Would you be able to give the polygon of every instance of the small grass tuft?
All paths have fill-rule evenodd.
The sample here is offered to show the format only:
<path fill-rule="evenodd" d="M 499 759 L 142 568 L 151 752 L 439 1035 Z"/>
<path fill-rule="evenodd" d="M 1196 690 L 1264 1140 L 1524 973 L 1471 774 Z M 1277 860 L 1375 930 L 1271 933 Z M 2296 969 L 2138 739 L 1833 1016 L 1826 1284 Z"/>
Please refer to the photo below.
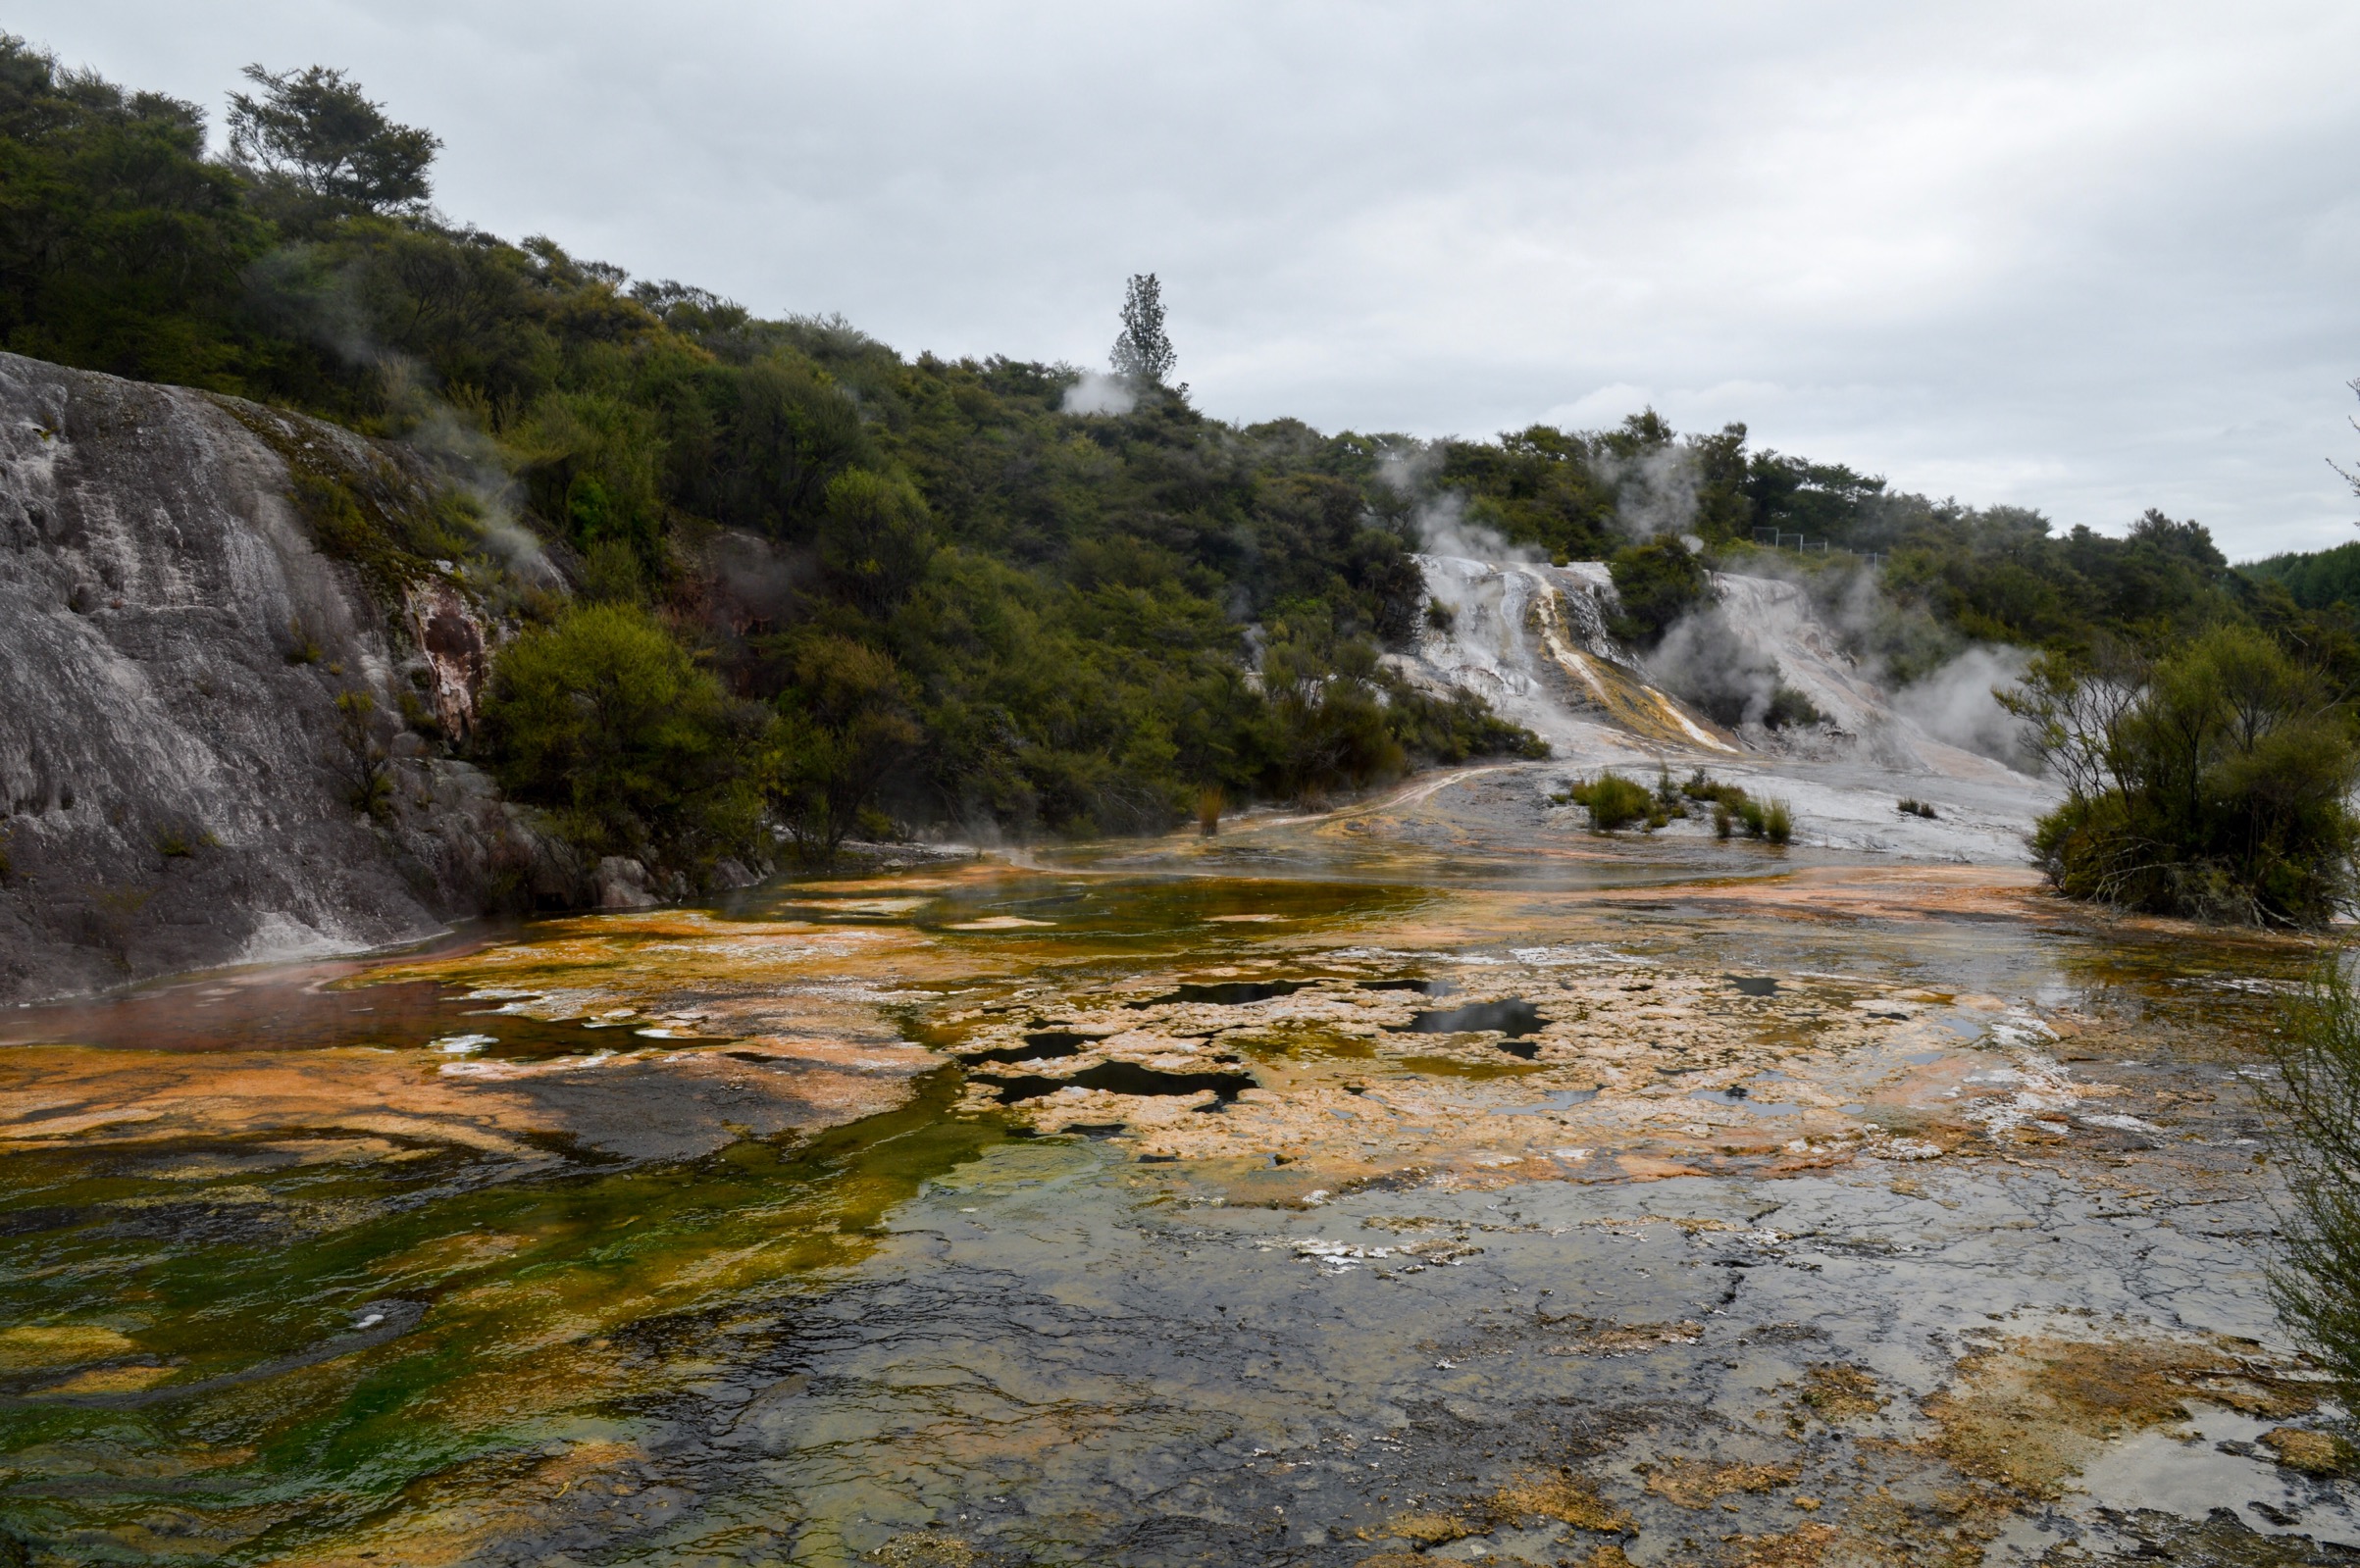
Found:
<path fill-rule="evenodd" d="M 1592 832 L 1607 833 L 1652 817 L 1657 811 L 1656 796 L 1647 786 L 1608 769 L 1592 779 L 1571 781 L 1561 794 L 1552 797 L 1562 804 L 1578 804 L 1586 808 Z"/>

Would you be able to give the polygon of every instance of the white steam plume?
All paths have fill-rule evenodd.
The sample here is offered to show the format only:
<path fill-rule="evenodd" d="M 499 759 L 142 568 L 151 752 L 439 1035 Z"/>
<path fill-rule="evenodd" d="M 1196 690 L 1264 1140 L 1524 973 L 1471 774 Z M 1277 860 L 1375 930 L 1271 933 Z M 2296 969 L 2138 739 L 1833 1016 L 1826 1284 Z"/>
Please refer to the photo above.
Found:
<path fill-rule="evenodd" d="M 2021 772 L 2033 772 L 2035 767 L 2021 721 L 2001 707 L 1994 691 L 2021 683 L 2031 661 L 2024 649 L 2004 645 L 1971 647 L 1925 677 L 1893 693 L 1892 707 L 1937 740 L 1997 760 Z"/>
<path fill-rule="evenodd" d="M 1684 446 L 1664 445 L 1627 460 L 1603 452 L 1596 461 L 1599 477 L 1616 488 L 1617 500 L 1615 522 L 1618 531 L 1638 541 L 1668 534 L 1692 539 L 1698 505 L 1699 478 L 1694 454 Z"/>
<path fill-rule="evenodd" d="M 1061 403 L 1061 412 L 1070 415 L 1121 416 L 1129 414 L 1137 405 L 1137 393 L 1127 380 L 1118 377 L 1095 371 L 1084 371 L 1077 381 L 1066 388 Z"/>
<path fill-rule="evenodd" d="M 1464 494 L 1453 489 L 1432 497 L 1417 508 L 1411 521 L 1423 553 L 1500 564 L 1536 564 L 1546 558 L 1532 547 L 1511 543 L 1495 530 L 1467 519 Z"/>

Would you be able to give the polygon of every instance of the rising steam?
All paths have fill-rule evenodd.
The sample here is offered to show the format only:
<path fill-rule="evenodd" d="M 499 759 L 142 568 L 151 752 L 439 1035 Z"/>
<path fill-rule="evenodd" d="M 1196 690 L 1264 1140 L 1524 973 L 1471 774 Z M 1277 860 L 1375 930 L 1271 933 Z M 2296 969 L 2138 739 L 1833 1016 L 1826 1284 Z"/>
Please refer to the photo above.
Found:
<path fill-rule="evenodd" d="M 2021 683 L 2028 668 L 2029 656 L 2022 649 L 2011 646 L 1977 646 L 1969 648 L 1931 674 L 1893 693 L 1892 708 L 1938 740 L 1998 761 L 2023 773 L 2036 771 L 2021 720 L 2003 709 L 1995 693 Z"/>
<path fill-rule="evenodd" d="M 1130 414 L 1138 404 L 1137 393 L 1126 379 L 1095 371 L 1084 371 L 1076 381 L 1065 389 L 1060 406 L 1061 412 L 1070 415 L 1120 416 Z"/>

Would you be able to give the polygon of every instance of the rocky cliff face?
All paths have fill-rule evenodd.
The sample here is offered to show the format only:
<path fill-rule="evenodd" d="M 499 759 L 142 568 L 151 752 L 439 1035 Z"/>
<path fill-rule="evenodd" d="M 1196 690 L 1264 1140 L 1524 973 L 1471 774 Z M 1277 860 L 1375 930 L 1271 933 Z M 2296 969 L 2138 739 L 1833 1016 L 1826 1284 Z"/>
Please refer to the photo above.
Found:
<path fill-rule="evenodd" d="M 305 475 L 315 488 L 359 475 L 381 506 L 429 506 L 428 478 L 411 459 L 335 428 L 199 392 L 127 381 L 0 354 L 0 1000 L 60 994 L 189 967 L 356 949 L 418 938 L 491 902 L 579 887 L 582 875 L 537 837 L 479 771 L 442 755 L 434 738 L 464 732 L 486 665 L 487 626 L 477 593 L 449 563 L 387 563 L 324 531 L 293 499 Z"/>

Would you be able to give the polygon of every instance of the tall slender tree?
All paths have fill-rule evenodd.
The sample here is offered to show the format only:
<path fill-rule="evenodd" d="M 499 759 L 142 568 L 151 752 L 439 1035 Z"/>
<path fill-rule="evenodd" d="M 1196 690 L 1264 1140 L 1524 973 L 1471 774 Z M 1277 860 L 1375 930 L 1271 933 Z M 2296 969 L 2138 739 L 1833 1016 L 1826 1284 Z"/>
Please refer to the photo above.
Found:
<path fill-rule="evenodd" d="M 1152 273 L 1130 277 L 1121 313 L 1122 329 L 1112 348 L 1111 361 L 1114 373 L 1141 387 L 1161 386 L 1176 364 L 1176 355 L 1164 327 L 1165 315 L 1157 277 Z"/>

